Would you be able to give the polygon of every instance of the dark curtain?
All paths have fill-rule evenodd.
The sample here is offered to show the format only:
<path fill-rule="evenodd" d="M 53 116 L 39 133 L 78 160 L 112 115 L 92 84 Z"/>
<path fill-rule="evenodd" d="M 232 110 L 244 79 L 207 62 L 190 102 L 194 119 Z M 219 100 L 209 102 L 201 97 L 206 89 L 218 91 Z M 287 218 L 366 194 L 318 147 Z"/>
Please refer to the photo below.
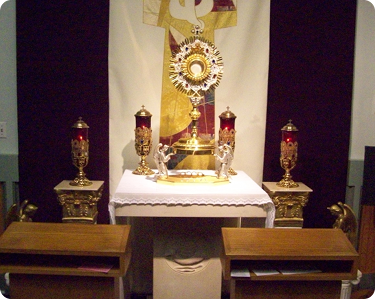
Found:
<path fill-rule="evenodd" d="M 314 190 L 304 211 L 304 227 L 332 227 L 334 220 L 327 207 L 339 201 L 345 202 L 350 132 L 353 77 L 356 1 L 311 1 L 307 0 L 293 1 L 281 0 L 283 1 L 271 1 L 270 62 L 267 120 L 263 181 L 279 181 L 284 173 L 280 166 L 279 159 L 280 153 L 281 129 L 290 119 L 299 130 L 299 155 L 296 168 L 291 171 L 294 180 L 303 182 Z"/>
<path fill-rule="evenodd" d="M 62 212 L 53 189 L 61 180 L 73 180 L 78 170 L 72 165 L 70 152 L 71 126 L 81 117 L 89 125 L 90 153 L 89 165 L 84 169 L 89 180 L 105 180 L 105 187 L 102 198 L 98 205 L 99 212 L 98 223 L 108 223 L 109 145 L 108 57 L 109 1 L 40 1 L 18 0 L 17 5 L 17 65 L 18 107 L 20 200 L 28 199 L 39 207 L 33 221 L 61 222 Z"/>

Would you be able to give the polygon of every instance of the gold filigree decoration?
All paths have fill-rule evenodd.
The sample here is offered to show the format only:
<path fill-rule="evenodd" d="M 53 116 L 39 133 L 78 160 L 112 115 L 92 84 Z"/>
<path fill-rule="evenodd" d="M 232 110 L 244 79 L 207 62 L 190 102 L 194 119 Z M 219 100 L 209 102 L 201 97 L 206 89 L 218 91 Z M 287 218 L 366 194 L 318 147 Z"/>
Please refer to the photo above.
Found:
<path fill-rule="evenodd" d="M 79 190 L 81 191 L 71 190 L 57 190 L 58 201 L 63 208 L 63 222 L 73 222 L 92 223 L 96 223 L 97 215 L 98 215 L 97 206 L 98 201 L 102 198 L 103 186 L 102 186 L 96 191 L 87 191 Z"/>
<path fill-rule="evenodd" d="M 152 131 L 151 129 L 146 127 L 142 128 L 143 127 L 137 127 L 135 130 L 135 148 L 139 156 L 144 155 L 148 155 L 152 146 Z"/>
<path fill-rule="evenodd" d="M 291 170 L 296 166 L 297 159 L 298 143 L 296 142 L 288 142 L 282 141 L 281 144 L 281 154 L 280 161 L 282 168 L 286 169 Z"/>
<path fill-rule="evenodd" d="M 170 77 L 177 90 L 190 96 L 203 96 L 207 93 L 213 91 L 219 84 L 222 77 L 223 69 L 223 65 L 222 58 L 215 45 L 202 37 L 198 36 L 186 38 L 178 47 L 178 50 L 172 53 L 170 64 Z"/>
<path fill-rule="evenodd" d="M 276 210 L 276 218 L 302 218 L 302 208 L 305 207 L 308 201 L 308 193 L 305 194 L 296 196 L 291 194 L 276 196 L 272 197 Z"/>
<path fill-rule="evenodd" d="M 137 153 L 137 155 L 141 157 L 141 160 L 138 167 L 132 172 L 133 174 L 142 175 L 150 175 L 155 173 L 148 167 L 148 163 L 146 162 L 146 158 L 149 154 L 151 150 L 152 146 L 152 129 L 147 127 L 137 127 L 135 130 L 135 149 Z"/>
<path fill-rule="evenodd" d="M 228 144 L 234 151 L 235 147 L 235 135 L 236 131 L 233 129 L 229 130 L 226 128 L 224 129 L 220 128 L 219 131 L 219 145 Z"/>
<path fill-rule="evenodd" d="M 296 165 L 298 153 L 298 142 L 288 142 L 282 141 L 280 145 L 281 146 L 280 163 L 281 167 L 285 170 L 285 173 L 282 180 L 276 184 L 281 187 L 291 188 L 298 187 L 298 183 L 297 183 L 292 180 L 292 175 L 291 177 L 290 172 Z"/>
<path fill-rule="evenodd" d="M 92 184 L 92 183 L 87 177 L 86 179 L 86 175 L 83 170 L 88 164 L 89 160 L 89 140 L 82 140 L 72 139 L 71 142 L 72 151 L 71 152 L 72 157 L 73 165 L 77 167 L 79 171 L 76 177 L 73 181 L 70 182 L 70 185 L 77 186 L 88 186 Z"/>

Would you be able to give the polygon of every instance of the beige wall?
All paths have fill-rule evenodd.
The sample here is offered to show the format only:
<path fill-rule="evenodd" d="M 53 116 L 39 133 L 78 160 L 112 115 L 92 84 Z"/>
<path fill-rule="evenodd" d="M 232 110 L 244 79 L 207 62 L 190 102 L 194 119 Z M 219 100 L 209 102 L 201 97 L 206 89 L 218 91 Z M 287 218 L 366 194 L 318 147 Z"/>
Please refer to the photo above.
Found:
<path fill-rule="evenodd" d="M 356 33 L 354 82 L 353 95 L 352 118 L 351 145 L 350 156 L 350 160 L 364 160 L 364 146 L 375 146 L 375 136 L 374 132 L 375 128 L 375 50 L 375 9 L 373 5 L 366 0 L 359 0 L 357 8 L 357 24 Z"/>
<path fill-rule="evenodd" d="M 6 2 L 1 6 L 0 13 L 0 122 L 6 122 L 7 139 L 0 138 L 0 154 L 18 154 L 17 112 L 17 89 L 16 66 L 16 0 L 11 0 Z"/>

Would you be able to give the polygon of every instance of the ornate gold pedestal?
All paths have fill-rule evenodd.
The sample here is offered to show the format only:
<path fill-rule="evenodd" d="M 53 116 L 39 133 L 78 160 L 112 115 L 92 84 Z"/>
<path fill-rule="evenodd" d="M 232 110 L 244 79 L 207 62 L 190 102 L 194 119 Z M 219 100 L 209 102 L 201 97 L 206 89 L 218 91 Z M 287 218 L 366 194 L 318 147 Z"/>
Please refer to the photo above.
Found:
<path fill-rule="evenodd" d="M 71 223 L 71 222 L 78 223 L 82 223 L 97 224 L 97 217 L 98 213 L 97 208 L 97 202 L 101 199 L 104 183 L 104 181 L 92 181 L 92 185 L 79 187 L 70 185 L 68 180 L 64 180 L 54 188 L 54 189 L 57 194 L 59 202 L 63 209 L 63 215 L 62 222 Z"/>
<path fill-rule="evenodd" d="M 263 182 L 263 188 L 268 194 L 271 198 L 275 206 L 276 210 L 274 226 L 277 227 L 290 227 L 303 228 L 303 209 L 307 204 L 309 195 L 313 191 L 309 187 L 302 183 L 298 182 L 299 187 L 289 188 L 281 187 L 277 186 L 277 182 Z"/>

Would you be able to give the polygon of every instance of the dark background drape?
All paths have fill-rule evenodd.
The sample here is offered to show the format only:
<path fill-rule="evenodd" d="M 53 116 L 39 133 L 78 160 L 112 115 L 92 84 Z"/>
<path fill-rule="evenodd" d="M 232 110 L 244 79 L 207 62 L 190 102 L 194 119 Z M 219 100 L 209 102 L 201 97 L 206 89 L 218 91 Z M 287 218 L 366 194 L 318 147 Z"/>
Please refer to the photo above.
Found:
<path fill-rule="evenodd" d="M 70 128 L 80 115 L 90 125 L 90 161 L 85 170 L 90 180 L 105 180 L 105 190 L 99 205 L 99 223 L 108 223 L 109 141 L 108 54 L 109 0 L 92 3 L 78 1 L 35 1 L 17 0 L 17 61 L 20 200 L 28 199 L 40 207 L 34 221 L 61 222 L 61 210 L 53 189 L 62 180 L 74 178 L 77 171 L 71 163 L 70 152 Z M 305 227 L 331 227 L 333 220 L 326 207 L 338 201 L 345 201 L 346 180 L 349 148 L 353 71 L 356 1 L 313 1 L 307 0 L 293 1 L 271 1 L 270 56 L 269 87 L 264 167 L 264 181 L 279 181 L 284 173 L 279 165 L 281 129 L 290 118 L 299 129 L 299 161 L 292 173 L 294 180 L 303 182 L 314 190 L 304 211 Z"/>
<path fill-rule="evenodd" d="M 20 200 L 28 199 L 37 205 L 39 209 L 34 218 L 35 221 L 61 222 L 62 210 L 53 189 L 61 180 L 73 180 L 78 170 L 72 165 L 70 152 L 71 126 L 81 117 L 89 125 L 90 155 L 89 165 L 85 169 L 89 180 L 105 180 L 105 187 L 102 198 L 98 205 L 99 212 L 98 223 L 108 223 L 109 141 L 108 57 L 109 7 L 109 1 L 35 1 L 17 0 L 17 74 L 18 104 L 19 154 L 19 172 Z"/>
<path fill-rule="evenodd" d="M 281 128 L 291 119 L 299 130 L 299 160 L 296 167 L 291 173 L 295 181 L 301 181 L 314 190 L 304 211 L 304 227 L 332 227 L 334 220 L 327 207 L 339 201 L 345 202 L 349 149 L 353 77 L 356 1 L 307 1 L 271 1 L 270 60 L 266 136 L 264 166 L 264 181 L 279 181 L 284 173 L 280 166 L 279 159 L 280 154 Z"/>

